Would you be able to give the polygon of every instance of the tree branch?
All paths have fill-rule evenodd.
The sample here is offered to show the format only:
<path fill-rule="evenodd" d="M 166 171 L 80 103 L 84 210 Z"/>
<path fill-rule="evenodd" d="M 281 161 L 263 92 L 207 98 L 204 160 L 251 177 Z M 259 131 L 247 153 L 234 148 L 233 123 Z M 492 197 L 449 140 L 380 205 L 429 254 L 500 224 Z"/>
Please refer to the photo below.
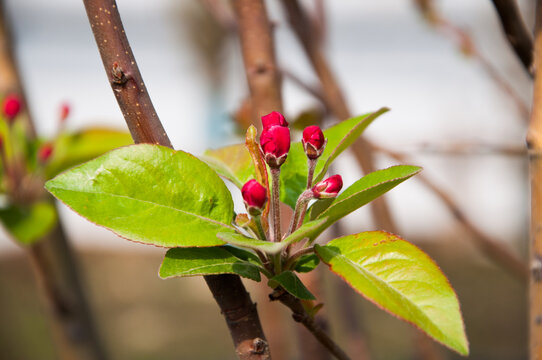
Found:
<path fill-rule="evenodd" d="M 538 70 L 535 75 L 533 98 L 533 103 L 530 122 L 527 134 L 527 143 L 529 154 L 529 160 L 531 187 L 531 215 L 530 238 L 530 272 L 529 290 L 530 294 L 529 315 L 530 345 L 530 359 L 540 359 L 542 352 L 542 186 L 542 75 Z M 535 42 L 534 61 L 535 67 L 539 69 L 542 67 L 542 1 L 538 0 L 536 4 Z"/>
<path fill-rule="evenodd" d="M 472 237 L 474 244 L 489 258 L 520 280 L 525 281 L 527 277 L 527 269 L 524 263 L 504 246 L 496 240 L 492 238 L 481 230 L 468 218 L 464 212 L 451 196 L 427 177 L 424 173 L 416 175 L 416 179 L 420 181 L 439 198 L 447 207 L 450 212 L 454 217 Z M 373 145 L 376 148 L 387 155 L 402 163 L 406 163 L 408 159 L 404 155 Z"/>
<path fill-rule="evenodd" d="M 533 77 L 534 73 L 533 62 L 533 50 L 534 50 L 532 37 L 524 22 L 519 9 L 515 0 L 492 0 L 500 20 L 504 32 L 509 43 L 522 63 L 529 76 Z"/>
<path fill-rule="evenodd" d="M 272 293 L 269 298 L 274 301 L 277 300 L 289 308 L 292 312 L 292 316 L 295 321 L 300 323 L 315 336 L 325 348 L 339 360 L 348 360 L 350 359 L 346 354 L 327 334 L 321 327 L 317 325 L 313 318 L 307 313 L 300 300 L 282 290 L 278 293 Z"/>
<path fill-rule="evenodd" d="M 152 143 L 172 147 L 169 139 L 155 111 L 142 79 L 123 27 L 115 0 L 83 0 L 107 75 L 117 100 L 133 138 L 136 143 Z M 260 323 L 256 307 L 252 302 L 239 277 L 232 275 L 217 275 L 204 277 L 226 320 L 239 358 L 245 360 L 265 360 L 270 358 L 269 351 Z"/>

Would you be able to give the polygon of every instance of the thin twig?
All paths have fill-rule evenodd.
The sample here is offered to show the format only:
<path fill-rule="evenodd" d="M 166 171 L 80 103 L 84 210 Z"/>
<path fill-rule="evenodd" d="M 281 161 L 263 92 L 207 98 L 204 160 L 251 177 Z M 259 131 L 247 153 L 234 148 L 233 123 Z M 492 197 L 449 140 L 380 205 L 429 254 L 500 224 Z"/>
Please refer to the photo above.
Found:
<path fill-rule="evenodd" d="M 465 214 L 461 208 L 450 195 L 428 178 L 425 174 L 421 173 L 414 178 L 422 182 L 425 186 L 441 199 L 455 219 L 463 226 L 463 228 L 471 234 L 474 244 L 489 258 L 494 262 L 501 265 L 501 266 L 519 279 L 525 281 L 527 277 L 527 269 L 524 263 L 508 249 L 496 240 L 492 238 L 476 226 Z M 377 149 L 383 153 L 402 163 L 408 163 L 409 161 L 405 155 L 372 145 Z"/>
<path fill-rule="evenodd" d="M 328 335 L 322 328 L 315 323 L 314 318 L 307 313 L 300 300 L 282 290 L 277 293 L 270 294 L 270 300 L 277 300 L 292 310 L 292 316 L 295 321 L 300 323 L 315 336 L 324 347 L 339 360 L 348 360 L 350 359 L 346 354 Z"/>
<path fill-rule="evenodd" d="M 529 290 L 530 294 L 529 315 L 530 345 L 530 359 L 540 359 L 542 355 L 542 185 L 542 76 L 538 70 L 535 75 L 533 98 L 533 104 L 530 123 L 527 134 L 527 143 L 529 154 L 530 177 L 531 183 L 531 215 L 530 238 L 530 267 Z M 542 1 L 538 0 L 536 6 L 535 42 L 534 61 L 536 67 L 540 69 L 542 65 Z"/>
<path fill-rule="evenodd" d="M 125 119 L 136 143 L 153 143 L 165 146 L 172 147 L 169 139 L 155 111 L 142 79 L 123 27 L 115 0 L 83 0 L 87 13 L 100 53 L 107 74 L 113 90 Z M 269 351 L 258 316 L 257 310 L 239 277 L 232 275 L 217 275 L 204 277 L 225 318 L 238 355 L 242 359 L 261 360 L 270 358 Z"/>
<path fill-rule="evenodd" d="M 522 63 L 524 68 L 532 78 L 534 74 L 533 59 L 533 50 L 534 50 L 532 37 L 524 22 L 519 9 L 515 0 L 492 0 L 499 17 L 504 32 L 509 43 Z"/>

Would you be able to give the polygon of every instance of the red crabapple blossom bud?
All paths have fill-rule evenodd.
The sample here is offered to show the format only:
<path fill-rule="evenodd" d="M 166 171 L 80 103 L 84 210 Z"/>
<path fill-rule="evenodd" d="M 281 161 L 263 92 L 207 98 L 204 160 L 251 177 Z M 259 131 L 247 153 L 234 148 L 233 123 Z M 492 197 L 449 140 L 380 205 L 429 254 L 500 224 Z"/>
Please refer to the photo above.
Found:
<path fill-rule="evenodd" d="M 308 158 L 313 160 L 318 158 L 323 152 L 326 144 L 326 140 L 322 131 L 319 126 L 313 125 L 305 128 L 303 132 L 302 143 L 306 154 Z"/>
<path fill-rule="evenodd" d="M 51 156 L 53 152 L 53 145 L 49 143 L 47 143 L 42 145 L 38 151 L 38 158 L 39 162 L 43 164 L 47 162 Z"/>
<path fill-rule="evenodd" d="M 241 190 L 243 199 L 248 212 L 252 216 L 256 216 L 260 215 L 262 211 L 267 200 L 267 189 L 255 180 L 253 179 L 245 183 Z"/>
<path fill-rule="evenodd" d="M 334 175 L 316 184 L 312 189 L 313 194 L 316 199 L 329 198 L 333 198 L 337 196 L 343 185 L 342 179 L 340 175 Z"/>
<path fill-rule="evenodd" d="M 277 168 L 281 166 L 286 159 L 290 146 L 290 130 L 286 127 L 275 125 L 263 131 L 260 137 L 260 146 L 266 162 L 270 167 Z"/>
<path fill-rule="evenodd" d="M 62 103 L 60 107 L 60 114 L 59 119 L 61 123 L 65 122 L 69 115 L 71 110 L 70 105 L 67 103 Z"/>
<path fill-rule="evenodd" d="M 7 120 L 11 123 L 17 116 L 21 110 L 22 106 L 21 99 L 16 94 L 12 94 L 5 97 L 3 103 L 2 111 Z"/>
<path fill-rule="evenodd" d="M 263 129 L 264 131 L 271 127 L 272 126 L 276 126 L 276 125 L 284 127 L 288 127 L 288 122 L 287 122 L 282 114 L 278 112 L 275 111 L 261 117 Z"/>

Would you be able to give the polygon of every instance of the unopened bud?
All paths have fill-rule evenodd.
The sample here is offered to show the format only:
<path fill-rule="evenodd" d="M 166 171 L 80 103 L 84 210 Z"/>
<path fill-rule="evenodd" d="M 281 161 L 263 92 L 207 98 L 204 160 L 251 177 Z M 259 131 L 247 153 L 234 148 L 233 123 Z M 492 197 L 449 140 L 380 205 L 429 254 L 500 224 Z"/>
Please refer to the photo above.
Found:
<path fill-rule="evenodd" d="M 11 123 L 17 116 L 21 110 L 22 106 L 22 104 L 21 100 L 18 95 L 12 94 L 5 97 L 3 103 L 2 111 L 7 120 Z"/>
<path fill-rule="evenodd" d="M 261 117 L 262 122 L 262 126 L 264 131 L 273 126 L 277 126 L 288 127 L 288 122 L 287 122 L 282 114 L 278 112 L 275 111 Z"/>
<path fill-rule="evenodd" d="M 277 168 L 281 166 L 286 159 L 290 146 L 290 132 L 288 128 L 276 125 L 263 131 L 260 137 L 260 144 L 266 163 L 271 167 Z"/>
<path fill-rule="evenodd" d="M 255 180 L 253 179 L 244 184 L 241 191 L 243 199 L 248 212 L 252 216 L 256 216 L 260 215 L 264 207 L 267 200 L 267 189 Z"/>
<path fill-rule="evenodd" d="M 342 179 L 340 175 L 334 175 L 316 184 L 312 189 L 313 195 L 316 199 L 329 198 L 333 198 L 337 196 L 343 185 Z"/>
<path fill-rule="evenodd" d="M 319 126 L 313 125 L 305 128 L 303 132 L 302 143 L 306 154 L 309 159 L 316 159 L 321 156 L 325 148 L 326 140 L 322 131 Z"/>
<path fill-rule="evenodd" d="M 38 153 L 38 158 L 39 162 L 43 164 L 47 162 L 51 156 L 53 152 L 53 145 L 49 143 L 45 143 L 47 144 L 42 145 L 39 150 Z"/>
<path fill-rule="evenodd" d="M 71 109 L 69 103 L 62 103 L 60 107 L 60 112 L 59 119 L 61 123 L 66 122 L 64 121 L 68 118 Z"/>

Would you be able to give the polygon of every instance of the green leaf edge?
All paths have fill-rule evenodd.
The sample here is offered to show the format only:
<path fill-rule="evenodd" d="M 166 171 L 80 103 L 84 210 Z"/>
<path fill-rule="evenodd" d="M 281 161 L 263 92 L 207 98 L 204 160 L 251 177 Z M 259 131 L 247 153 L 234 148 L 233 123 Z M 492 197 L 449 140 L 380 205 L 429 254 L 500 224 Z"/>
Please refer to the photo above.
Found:
<path fill-rule="evenodd" d="M 268 285 L 273 288 L 279 285 L 286 291 L 293 296 L 302 300 L 316 300 L 315 296 L 310 292 L 296 274 L 292 271 L 284 271 L 268 280 Z M 301 285 L 300 289 L 302 293 L 306 293 L 302 296 L 300 296 L 292 291 L 289 287 L 285 287 L 281 281 L 285 276 L 289 276 L 293 276 L 294 280 Z"/>

